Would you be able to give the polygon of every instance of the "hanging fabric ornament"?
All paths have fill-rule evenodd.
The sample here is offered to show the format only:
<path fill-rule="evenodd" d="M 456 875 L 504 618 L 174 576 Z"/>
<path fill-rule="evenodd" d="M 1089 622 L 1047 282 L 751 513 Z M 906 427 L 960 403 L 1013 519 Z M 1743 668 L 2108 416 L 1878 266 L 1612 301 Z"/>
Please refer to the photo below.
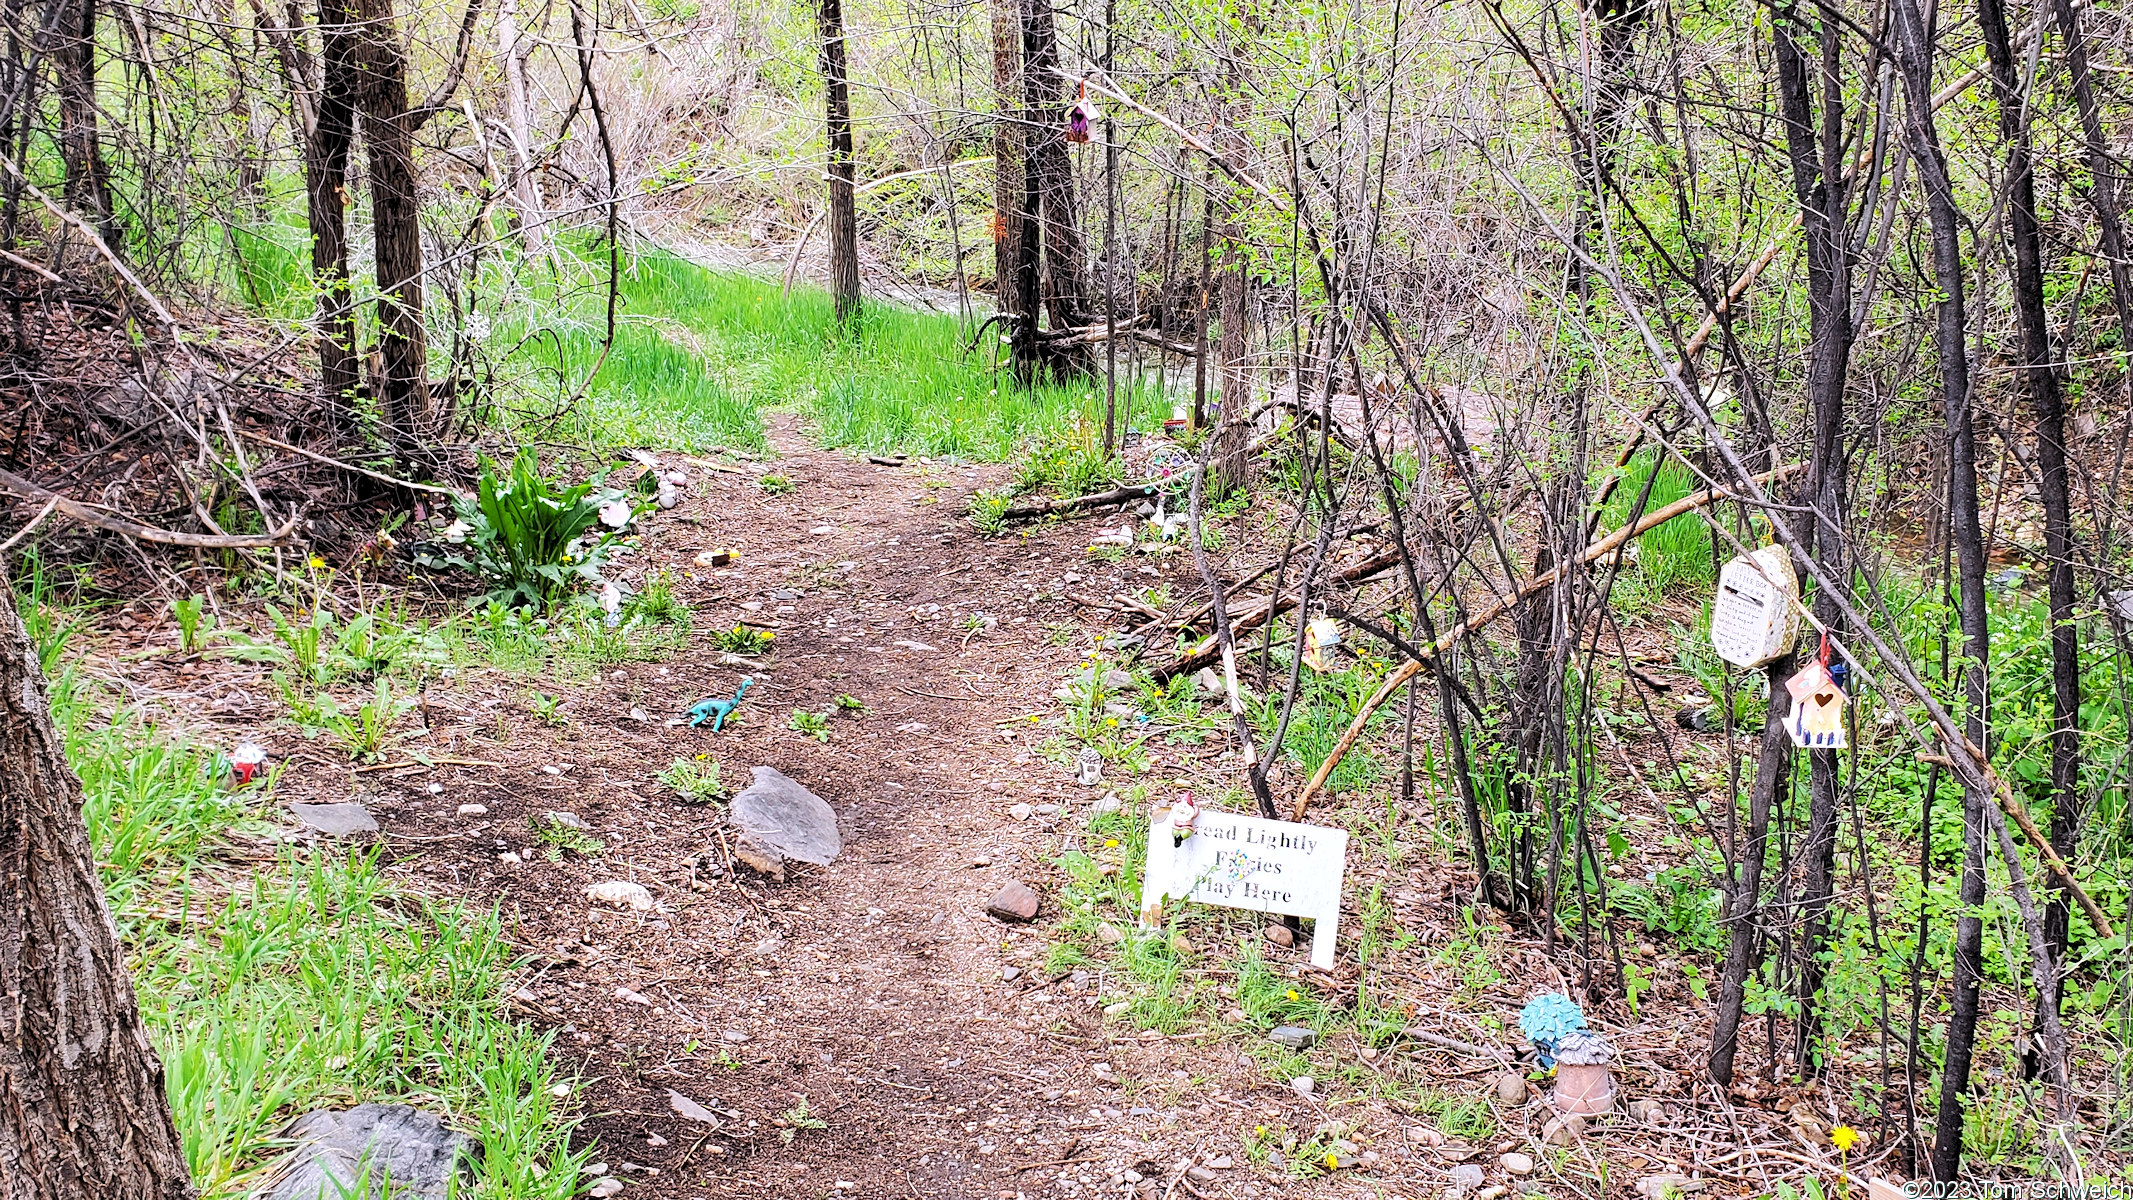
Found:
<path fill-rule="evenodd" d="M 1828 637 L 1824 633 L 1816 660 L 1787 680 L 1786 687 L 1792 701 L 1792 709 L 1785 721 L 1787 732 L 1796 746 L 1812 749 L 1842 749 L 1848 745 L 1843 715 L 1848 699 L 1830 668 L 1831 647 Z"/>
<path fill-rule="evenodd" d="M 1088 143 L 1091 139 L 1091 125 L 1098 115 L 1096 107 L 1088 100 L 1084 81 L 1077 103 L 1069 110 L 1065 140 L 1072 143 Z"/>
<path fill-rule="evenodd" d="M 1322 673 L 1336 668 L 1333 655 L 1342 643 L 1341 627 L 1336 620 L 1321 617 L 1309 622 L 1305 641 L 1304 662 L 1315 671 Z"/>

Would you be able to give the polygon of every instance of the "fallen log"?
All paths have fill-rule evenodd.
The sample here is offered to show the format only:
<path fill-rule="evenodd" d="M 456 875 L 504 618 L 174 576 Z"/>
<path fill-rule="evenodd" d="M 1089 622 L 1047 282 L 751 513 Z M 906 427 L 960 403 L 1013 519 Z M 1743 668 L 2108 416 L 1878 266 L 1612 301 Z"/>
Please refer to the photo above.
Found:
<path fill-rule="evenodd" d="M 1003 521 L 1024 520 L 1135 501 L 1155 495 L 1164 485 L 1163 481 L 1152 481 L 1146 483 L 1127 485 L 1104 492 L 1068 498 L 1043 499 L 1008 508 L 1000 515 Z"/>
<path fill-rule="evenodd" d="M 1301 821 L 1308 804 L 1360 736 L 1372 715 L 1401 687 L 1463 637 L 1552 586 L 1562 577 L 1562 564 L 1536 576 L 1510 596 L 1501 597 L 1439 637 L 1428 650 L 1426 659 L 1410 658 L 1386 678 L 1375 693 L 1368 698 L 1330 754 L 1324 760 L 1295 800 L 1292 819 Z M 1588 545 L 1576 560 L 1579 565 L 1588 565 L 1621 548 L 1629 540 L 1682 515 L 1732 497 L 1733 493 L 1724 489 L 1706 489 L 1650 513 L 1631 526 L 1625 526 Z M 1797 463 L 1753 477 L 1759 483 L 1775 482 L 1803 470 L 1807 464 Z"/>
<path fill-rule="evenodd" d="M 297 522 L 294 517 L 280 529 L 264 535 L 200 535 L 151 527 L 62 496 L 9 472 L 0 469 L 0 487 L 34 502 L 42 502 L 62 515 L 81 523 L 121 534 L 139 541 L 201 549 L 237 549 L 270 547 L 285 540 L 294 532 Z"/>

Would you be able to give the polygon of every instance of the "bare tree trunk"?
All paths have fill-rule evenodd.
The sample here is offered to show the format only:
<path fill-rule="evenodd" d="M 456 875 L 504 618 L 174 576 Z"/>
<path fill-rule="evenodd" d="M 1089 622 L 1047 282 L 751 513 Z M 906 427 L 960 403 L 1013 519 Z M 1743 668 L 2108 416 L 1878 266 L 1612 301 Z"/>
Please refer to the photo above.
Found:
<path fill-rule="evenodd" d="M 1966 736 L 1981 747 L 1987 744 L 1986 678 L 1989 645 L 1986 612 L 1984 547 L 1979 515 L 1970 376 L 1965 333 L 1965 283 L 1958 213 L 1934 121 L 1932 70 L 1935 43 L 1915 0 L 1891 0 L 1890 13 L 1894 50 L 1906 89 L 1905 117 L 1912 151 L 1926 196 L 1939 298 L 1936 337 L 1948 445 L 1950 533 L 1957 559 L 1959 625 L 1964 636 L 1963 669 L 1968 706 Z M 1985 806 L 1993 802 L 1978 786 L 1965 784 L 1963 802 L 1964 855 L 1958 895 L 1962 906 L 1952 950 L 1953 991 L 1931 1165 L 1934 1180 L 1956 1179 L 1962 1155 L 1964 1109 L 1979 1017 L 1982 976 L 1982 921 L 1976 914 L 1984 898 Z"/>
<path fill-rule="evenodd" d="M 140 1018 L 114 924 L 103 895 L 83 817 L 80 783 L 65 762 L 63 741 L 50 720 L 38 656 L 14 607 L 12 587 L 0 579 L 0 837 L 0 1040 L 0 1195 L 13 1200 L 107 1200 L 114 1197 L 178 1200 L 191 1194 L 188 1169 L 167 1103 L 163 1069 Z"/>
<path fill-rule="evenodd" d="M 357 33 L 359 18 L 351 0 L 319 0 L 321 79 L 315 119 L 304 148 L 307 212 L 311 241 L 322 398 L 341 433 L 354 431 L 354 401 L 360 385 L 354 301 L 350 278 L 347 215 L 350 199 L 347 188 L 351 149 L 355 134 L 355 92 L 359 84 Z"/>
<path fill-rule="evenodd" d="M 1026 215 L 1025 142 L 1021 64 L 1021 0 L 992 0 L 992 42 L 996 112 L 994 127 L 995 193 L 993 232 L 995 252 L 995 284 L 997 305 L 1009 322 L 1010 348 L 1016 379 L 1026 385 L 1034 380 L 1037 361 L 1036 317 L 1036 283 L 1033 254 L 1026 254 L 1025 242 L 1035 234 Z"/>
<path fill-rule="evenodd" d="M 1059 99 L 1065 94 L 1065 82 L 1058 70 L 1059 57 L 1051 0 L 1023 0 L 1022 80 L 1027 118 L 1025 169 L 1032 194 L 1039 200 L 1025 212 L 1026 219 L 1041 220 L 1043 250 L 1042 299 L 1054 330 L 1088 324 L 1089 291 L 1083 263 L 1084 254 L 1065 132 L 1068 105 Z M 1085 347 L 1077 353 L 1086 367 Z"/>
<path fill-rule="evenodd" d="M 1233 219 L 1225 218 L 1221 231 L 1223 260 L 1218 286 L 1220 387 L 1211 463 L 1215 492 L 1221 496 L 1248 483 L 1252 398 L 1248 361 L 1251 343 L 1251 291 L 1244 253 L 1239 241 L 1242 234 Z"/>
<path fill-rule="evenodd" d="M 830 243 L 830 282 L 838 319 L 845 322 L 857 312 L 861 301 L 854 195 L 854 149 L 847 80 L 845 33 L 840 0 L 820 0 L 819 30 L 822 41 L 822 67 L 825 85 L 827 134 L 827 200 Z"/>
<path fill-rule="evenodd" d="M 107 164 L 102 154 L 96 91 L 97 50 L 96 41 L 97 9 L 95 0 L 56 0 L 66 8 L 62 9 L 51 52 L 58 84 L 59 146 L 65 171 L 63 198 L 68 207 L 94 226 L 107 245 L 117 249 L 119 242 Z"/>
<path fill-rule="evenodd" d="M 497 15 L 498 52 L 504 69 L 507 132 L 512 144 L 513 163 L 510 187 L 518 213 L 518 233 L 527 258 L 540 258 L 548 253 L 545 207 L 539 176 L 535 170 L 532 145 L 530 92 L 525 66 L 534 43 L 519 23 L 516 0 L 504 0 Z"/>
<path fill-rule="evenodd" d="M 2100 237 L 2099 253 L 2108 268 L 2120 333 L 2119 353 L 2127 357 L 2124 367 L 2133 373 L 2133 263 L 2128 262 L 2117 185 L 2117 166 L 2109 147 L 2092 84 L 2085 37 L 2071 0 L 2052 0 L 2052 7 L 2064 41 L 2069 83 L 2075 99 L 2090 174 L 2089 199 L 2097 218 Z"/>
<path fill-rule="evenodd" d="M 1787 788 L 1793 747 L 1783 725 L 1790 701 L 1783 684 L 1795 664 L 1788 654 L 1766 670 L 1771 692 L 1755 775 L 1750 787 L 1748 819 L 1725 904 L 1723 922 L 1730 927 L 1728 950 L 1722 966 L 1718 1003 L 1707 1070 L 1711 1079 L 1722 1087 L 1731 1086 L 1738 1047 L 1738 1032 L 1744 1010 L 1746 981 L 1757 965 L 1761 926 L 1761 884 L 1771 815 L 1777 796 Z"/>
<path fill-rule="evenodd" d="M 2007 204 L 2013 264 L 2012 289 L 2019 331 L 2023 382 L 2036 418 L 2036 450 L 2047 562 L 2053 722 L 2050 740 L 2051 814 L 2048 837 L 2059 857 L 2072 862 L 2082 808 L 2079 780 L 2079 709 L 2080 675 L 2064 402 L 2053 361 L 2044 290 L 2044 263 L 2025 113 L 2002 0 L 1979 0 L 1980 25 L 1990 62 L 2002 136 L 2007 145 Z M 2037 1029 L 2041 1038 L 2047 1009 L 2056 1017 L 2060 1002 L 2059 964 L 2067 948 L 2070 905 L 2062 885 L 2055 885 L 2043 919 L 2050 986 L 2039 995 Z M 2034 1078 L 2039 1058 L 2033 1046 L 2023 1057 L 2027 1072 Z"/>
<path fill-rule="evenodd" d="M 1808 66 L 1791 34 L 1799 18 L 1790 10 L 1773 27 L 1777 66 L 1794 188 L 1806 229 L 1811 335 L 1807 397 L 1813 424 L 1813 444 L 1808 492 L 1815 512 L 1802 537 L 1833 578 L 1845 578 L 1846 532 L 1844 392 L 1853 340 L 1851 268 L 1846 225 L 1848 190 L 1845 180 L 1843 102 L 1839 30 L 1831 19 L 1818 20 L 1823 90 L 1819 142 L 1810 98 Z M 1794 1054 L 1802 1074 L 1815 1075 L 1820 1023 L 1818 996 L 1823 982 L 1838 827 L 1839 761 L 1834 749 L 1809 753 L 1809 828 L 1802 848 L 1802 927 L 1795 972 L 1799 1009 Z M 1817 589 L 1814 613 L 1827 629 L 1843 629 L 1838 598 Z"/>
<path fill-rule="evenodd" d="M 414 152 L 415 116 L 411 110 L 406 81 L 406 57 L 394 15 L 393 0 L 353 0 L 360 21 L 356 53 L 360 84 L 356 99 L 362 112 L 371 188 L 380 365 L 372 387 L 393 443 L 406 454 L 434 435 L 424 320 L 423 256 Z"/>

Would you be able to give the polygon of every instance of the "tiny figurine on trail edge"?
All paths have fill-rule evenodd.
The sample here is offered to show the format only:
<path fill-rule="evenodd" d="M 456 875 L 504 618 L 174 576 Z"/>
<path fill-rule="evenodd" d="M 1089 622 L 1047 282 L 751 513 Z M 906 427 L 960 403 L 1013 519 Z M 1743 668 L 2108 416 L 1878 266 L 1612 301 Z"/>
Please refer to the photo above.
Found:
<path fill-rule="evenodd" d="M 699 726 L 707 720 L 711 720 L 713 733 L 721 731 L 724 721 L 732 715 L 752 681 L 752 676 L 742 676 L 734 696 L 729 699 L 714 697 L 701 700 L 689 709 L 690 726 Z"/>

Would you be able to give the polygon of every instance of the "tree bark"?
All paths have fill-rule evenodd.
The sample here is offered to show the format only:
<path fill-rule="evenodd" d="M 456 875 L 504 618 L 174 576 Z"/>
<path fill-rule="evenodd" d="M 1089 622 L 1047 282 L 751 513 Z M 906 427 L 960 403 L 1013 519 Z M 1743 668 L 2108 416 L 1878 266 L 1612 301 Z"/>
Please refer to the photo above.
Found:
<path fill-rule="evenodd" d="M 1844 437 L 1844 393 L 1853 342 L 1851 266 L 1846 229 L 1848 197 L 1843 158 L 1844 139 L 1839 29 L 1827 18 L 1817 22 L 1822 60 L 1816 73 L 1823 83 L 1819 137 L 1814 119 L 1808 64 L 1792 34 L 1799 16 L 1789 9 L 1774 25 L 1775 56 L 1795 194 L 1802 211 L 1809 271 L 1810 344 L 1807 398 L 1814 433 L 1807 490 L 1814 509 L 1813 520 L 1802 522 L 1802 539 L 1833 578 L 1845 578 L 1846 451 Z M 1809 753 L 1809 827 L 1801 851 L 1802 936 L 1794 966 L 1799 1010 L 1793 1056 L 1804 1075 L 1818 1074 L 1819 996 L 1825 973 L 1821 962 L 1828 942 L 1838 820 L 1839 760 L 1834 749 Z M 1816 590 L 1814 613 L 1827 629 L 1843 630 L 1838 598 Z"/>
<path fill-rule="evenodd" d="M 2085 38 L 2079 17 L 2069 0 L 2053 0 L 2052 7 L 2064 42 L 2069 84 L 2075 99 L 2091 180 L 2088 196 L 2099 226 L 2099 254 L 2107 264 L 2120 331 L 2119 351 L 2125 369 L 2133 374 L 2133 263 L 2128 262 L 2121 214 L 2118 204 L 2116 164 L 2111 153 L 2093 88 Z"/>
<path fill-rule="evenodd" d="M 1777 797 L 1788 785 L 1793 746 L 1782 724 L 1789 710 L 1789 696 L 1782 684 L 1795 665 L 1789 654 L 1767 668 L 1770 695 L 1755 776 L 1750 787 L 1748 821 L 1725 906 L 1724 923 L 1730 927 L 1728 950 L 1722 966 L 1718 1004 L 1707 1068 L 1710 1078 L 1722 1088 L 1732 1085 L 1740 1024 L 1744 1010 L 1746 981 L 1757 965 L 1761 930 L 1761 887 L 1771 814 Z"/>
<path fill-rule="evenodd" d="M 1979 513 L 1974 431 L 1970 408 L 1971 383 L 1965 332 L 1965 285 L 1958 212 L 1934 122 L 1932 75 L 1935 42 L 1915 0 L 1891 0 L 1892 43 L 1906 91 L 1905 118 L 1913 157 L 1926 195 L 1936 280 L 1940 293 L 1935 334 L 1948 446 L 1950 536 L 1956 552 L 1959 626 L 1964 638 L 1962 671 L 1968 707 L 1965 735 L 1980 747 L 1987 746 L 1986 679 L 1989 645 L 1986 611 L 1984 548 Z M 1964 852 L 1958 895 L 1962 906 L 1952 950 L 1953 992 L 1930 1168 L 1935 1181 L 1954 1181 L 1961 1164 L 1964 1109 L 1979 1017 L 1982 974 L 1982 921 L 1976 914 L 1984 896 L 1985 807 L 1993 802 L 1977 785 L 1965 783 L 1963 802 Z M 1950 746 L 1951 757 L 1965 751 Z"/>
<path fill-rule="evenodd" d="M 64 760 L 64 741 L 51 722 L 37 654 L 13 605 L 13 590 L 0 580 L 0 832 L 0 1032 L 0 1195 L 13 1200 L 107 1200 L 113 1196 L 174 1200 L 191 1195 L 188 1170 L 166 1097 L 163 1069 L 139 1015 L 114 923 L 104 900 L 82 811 L 81 785 Z"/>
<path fill-rule="evenodd" d="M 90 223 L 109 247 L 120 247 L 107 165 L 102 154 L 96 91 L 96 41 L 97 9 L 95 0 L 55 0 L 66 6 L 60 16 L 51 51 L 58 85 L 59 147 L 65 172 L 62 194 L 67 207 Z"/>
<path fill-rule="evenodd" d="M 1090 323 L 1084 254 L 1065 133 L 1068 105 L 1061 100 L 1066 85 L 1058 70 L 1057 38 L 1050 0 L 1023 0 L 1022 79 L 1027 117 L 1025 169 L 1031 194 L 1036 200 L 1024 216 L 1042 223 L 1042 300 L 1053 329 L 1077 328 Z M 1075 350 L 1075 361 L 1086 367 L 1087 351 Z"/>
<path fill-rule="evenodd" d="M 359 21 L 356 52 L 359 84 L 356 100 L 361 111 L 370 174 L 377 300 L 379 365 L 372 387 L 393 443 L 406 454 L 435 435 L 427 368 L 427 347 L 424 320 L 423 258 L 414 152 L 415 114 L 411 111 L 406 80 L 406 56 L 395 20 L 393 0 L 352 0 Z"/>
<path fill-rule="evenodd" d="M 544 197 L 532 150 L 530 90 L 525 68 L 534 41 L 519 23 L 516 0 L 506 0 L 499 8 L 497 23 L 498 49 L 505 75 L 506 123 L 513 154 L 511 189 L 518 212 L 518 234 L 528 259 L 544 257 L 548 251 Z"/>
<path fill-rule="evenodd" d="M 349 163 L 355 132 L 355 92 L 359 85 L 357 54 L 358 15 L 351 0 L 319 0 L 320 84 L 314 120 L 304 144 L 307 214 L 312 241 L 312 269 L 316 291 L 316 315 L 322 398 L 342 434 L 354 432 L 355 399 L 360 386 L 354 301 L 350 278 L 347 224 Z"/>
<path fill-rule="evenodd" d="M 854 194 L 855 178 L 853 135 L 847 81 L 847 61 L 844 22 L 840 0 L 820 0 L 819 18 L 826 103 L 827 198 L 830 251 L 830 285 L 840 323 L 857 314 L 861 300 Z"/>
<path fill-rule="evenodd" d="M 2020 337 L 2021 378 L 2036 419 L 2036 451 L 2047 563 L 2053 722 L 2050 737 L 2051 812 L 2048 839 L 2062 860 L 2073 861 L 2082 806 L 2079 778 L 2079 709 L 2080 675 L 2064 401 L 2053 359 L 2045 299 L 2043 252 L 2026 118 L 2002 0 L 1979 0 L 1980 29 L 1987 48 L 2002 137 L 2007 147 L 2008 234 L 2012 245 L 2012 291 Z M 2038 1038 L 2049 1024 L 2054 1030 L 2060 1002 L 2059 964 L 2067 952 L 2070 906 L 2063 885 L 2056 884 L 2044 915 L 2048 987 L 2038 996 Z M 2022 1056 L 2028 1073 L 2034 1078 L 2039 1058 L 2033 1048 Z M 2063 1062 L 2064 1046 L 2053 1052 Z"/>
<path fill-rule="evenodd" d="M 1021 0 L 992 0 L 993 59 L 996 112 L 994 127 L 995 195 L 993 227 L 996 299 L 1009 324 L 1010 351 L 1016 379 L 1026 386 L 1034 380 L 1038 355 L 1035 247 L 1025 244 L 1035 235 L 1026 212 L 1024 97 L 1021 75 Z"/>

